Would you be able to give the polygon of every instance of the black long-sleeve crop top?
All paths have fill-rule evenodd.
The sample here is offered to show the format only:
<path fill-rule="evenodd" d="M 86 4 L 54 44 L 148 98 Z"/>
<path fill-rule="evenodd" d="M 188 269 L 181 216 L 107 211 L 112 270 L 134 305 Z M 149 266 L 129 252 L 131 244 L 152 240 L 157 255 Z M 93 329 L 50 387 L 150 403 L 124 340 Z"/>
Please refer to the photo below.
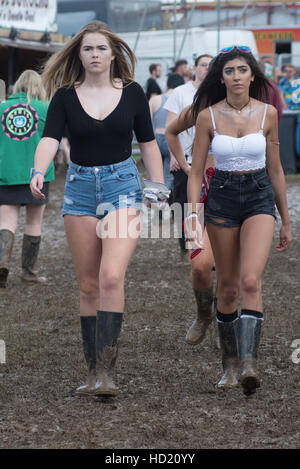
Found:
<path fill-rule="evenodd" d="M 120 101 L 114 110 L 103 120 L 94 119 L 85 112 L 79 100 L 74 87 L 58 89 L 51 101 L 49 107 L 43 137 L 50 137 L 60 141 L 67 125 L 71 148 L 70 157 L 72 162 L 84 166 L 101 166 L 120 162 L 126 159 L 131 155 L 133 134 L 134 131 L 138 142 L 148 142 L 155 138 L 152 125 L 148 101 L 144 92 L 140 85 L 134 81 L 129 84 L 124 84 Z"/>

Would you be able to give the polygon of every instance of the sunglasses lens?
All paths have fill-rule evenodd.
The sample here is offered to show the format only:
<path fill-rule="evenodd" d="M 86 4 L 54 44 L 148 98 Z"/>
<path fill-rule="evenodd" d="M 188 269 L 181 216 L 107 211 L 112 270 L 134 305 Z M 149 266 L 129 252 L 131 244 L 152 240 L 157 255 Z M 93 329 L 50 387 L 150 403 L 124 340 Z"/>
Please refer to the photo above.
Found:
<path fill-rule="evenodd" d="M 247 46 L 237 46 L 238 49 L 244 52 L 251 52 L 251 49 Z"/>
<path fill-rule="evenodd" d="M 223 53 L 224 54 L 229 52 L 233 50 L 234 48 L 234 46 L 229 46 L 231 47 L 226 47 L 221 49 L 220 52 L 221 53 Z"/>
<path fill-rule="evenodd" d="M 231 46 L 229 47 L 221 48 L 220 53 L 225 54 L 230 52 L 236 49 L 241 50 L 239 51 L 250 53 L 251 51 L 251 49 L 247 46 Z"/>

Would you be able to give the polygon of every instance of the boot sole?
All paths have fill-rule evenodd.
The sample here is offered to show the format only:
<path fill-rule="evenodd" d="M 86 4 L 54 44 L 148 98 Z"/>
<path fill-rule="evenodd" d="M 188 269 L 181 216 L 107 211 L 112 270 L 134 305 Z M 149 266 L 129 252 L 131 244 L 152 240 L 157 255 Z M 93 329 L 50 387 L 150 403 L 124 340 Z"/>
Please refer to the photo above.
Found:
<path fill-rule="evenodd" d="M 260 386 L 260 382 L 257 376 L 247 376 L 241 379 L 241 384 L 243 389 L 243 393 L 247 396 L 249 396 L 255 393 L 257 388 L 261 387 Z"/>
<path fill-rule="evenodd" d="M 35 284 L 45 284 L 47 282 L 46 279 L 40 280 L 42 279 L 29 279 L 22 277 L 21 278 L 22 282 L 26 283 Z"/>
<path fill-rule="evenodd" d="M 202 337 L 199 339 L 195 341 L 193 341 L 186 339 L 186 343 L 190 345 L 197 345 L 203 342 L 203 341 L 205 337 L 204 335 L 203 337 Z"/>
<path fill-rule="evenodd" d="M 93 395 L 95 396 L 102 397 L 113 397 L 117 396 L 118 392 L 117 390 L 95 390 Z"/>
<path fill-rule="evenodd" d="M 76 389 L 75 394 L 78 396 L 94 396 L 95 394 L 93 389 L 89 391 L 77 390 Z"/>

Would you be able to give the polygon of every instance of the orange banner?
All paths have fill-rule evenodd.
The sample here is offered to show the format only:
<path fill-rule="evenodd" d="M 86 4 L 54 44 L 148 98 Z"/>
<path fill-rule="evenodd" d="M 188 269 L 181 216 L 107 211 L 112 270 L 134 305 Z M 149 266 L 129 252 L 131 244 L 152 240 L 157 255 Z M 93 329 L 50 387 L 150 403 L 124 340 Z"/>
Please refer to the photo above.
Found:
<path fill-rule="evenodd" d="M 300 41 L 300 28 L 283 28 L 265 29 L 256 29 L 252 30 L 254 34 L 256 41 L 258 52 L 260 54 L 274 54 L 274 41 Z"/>

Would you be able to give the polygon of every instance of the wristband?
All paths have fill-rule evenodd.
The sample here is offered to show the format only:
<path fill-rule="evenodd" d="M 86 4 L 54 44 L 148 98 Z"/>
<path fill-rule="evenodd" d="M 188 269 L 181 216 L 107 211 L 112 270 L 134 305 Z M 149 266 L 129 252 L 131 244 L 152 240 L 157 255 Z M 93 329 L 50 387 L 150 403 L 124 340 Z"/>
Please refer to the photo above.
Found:
<path fill-rule="evenodd" d="M 196 212 L 193 212 L 189 215 L 188 215 L 187 219 L 192 218 L 198 218 L 198 216 Z"/>
<path fill-rule="evenodd" d="M 30 179 L 31 179 L 33 178 L 35 174 L 40 174 L 44 176 L 44 173 L 40 171 L 37 171 L 33 168 L 31 168 L 31 175 Z"/>

